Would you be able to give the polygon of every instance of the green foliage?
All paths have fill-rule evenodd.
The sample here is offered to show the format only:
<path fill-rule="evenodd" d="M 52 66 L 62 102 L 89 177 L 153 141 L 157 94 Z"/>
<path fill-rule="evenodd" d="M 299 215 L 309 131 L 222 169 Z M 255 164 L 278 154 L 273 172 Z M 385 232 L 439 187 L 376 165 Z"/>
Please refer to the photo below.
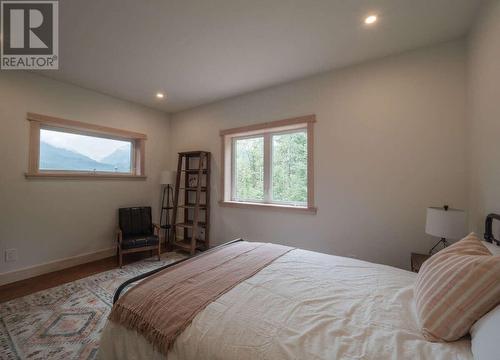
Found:
<path fill-rule="evenodd" d="M 235 184 L 236 188 L 235 195 L 236 199 L 241 201 L 256 200 L 263 200 L 264 192 L 264 144 L 263 137 L 258 138 L 240 139 L 236 140 L 235 145 L 236 166 L 235 167 Z"/>
<path fill-rule="evenodd" d="M 303 204 L 307 203 L 307 136 L 305 130 L 291 133 L 272 135 L 272 167 L 271 171 L 272 201 L 279 202 Z M 264 137 L 259 137 L 235 140 L 235 199 L 241 201 L 264 201 Z"/>
<path fill-rule="evenodd" d="M 272 201 L 300 203 L 307 203 L 307 137 L 305 132 L 296 132 L 272 136 Z"/>

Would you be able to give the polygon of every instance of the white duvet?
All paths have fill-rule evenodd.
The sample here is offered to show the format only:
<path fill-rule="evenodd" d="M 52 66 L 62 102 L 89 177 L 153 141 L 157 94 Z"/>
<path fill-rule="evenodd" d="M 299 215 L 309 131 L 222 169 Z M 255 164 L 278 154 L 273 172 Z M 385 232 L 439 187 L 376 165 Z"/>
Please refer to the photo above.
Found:
<path fill-rule="evenodd" d="M 425 340 L 419 332 L 413 301 L 413 286 L 416 274 L 392 267 L 302 250 L 293 250 L 216 300 L 196 316 L 193 322 L 178 338 L 168 356 L 169 360 L 206 360 L 311 359 L 432 359 L 452 360 L 472 359 L 469 340 L 465 339 L 451 343 L 432 343 Z M 135 359 L 165 359 L 142 336 L 108 321 L 101 338 L 100 359 L 130 360 Z"/>

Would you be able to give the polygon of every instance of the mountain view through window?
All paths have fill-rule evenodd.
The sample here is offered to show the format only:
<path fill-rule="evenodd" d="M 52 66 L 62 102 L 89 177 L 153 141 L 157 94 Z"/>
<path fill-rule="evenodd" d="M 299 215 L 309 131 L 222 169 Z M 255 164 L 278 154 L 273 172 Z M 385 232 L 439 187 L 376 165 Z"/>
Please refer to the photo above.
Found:
<path fill-rule="evenodd" d="M 126 141 L 59 131 L 55 130 L 40 129 L 40 158 L 39 169 L 43 171 L 78 171 L 128 173 L 132 172 L 131 164 L 132 146 L 131 141 Z"/>

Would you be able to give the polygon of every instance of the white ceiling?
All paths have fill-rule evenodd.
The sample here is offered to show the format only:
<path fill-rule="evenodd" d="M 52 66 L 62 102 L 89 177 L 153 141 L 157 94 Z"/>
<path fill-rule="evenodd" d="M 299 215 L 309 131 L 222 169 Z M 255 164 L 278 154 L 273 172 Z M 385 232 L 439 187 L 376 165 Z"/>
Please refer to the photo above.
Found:
<path fill-rule="evenodd" d="M 44 72 L 47 76 L 169 112 L 175 112 L 224 98 L 285 82 L 338 67 L 463 36 L 471 26 L 481 0 L 140 0 L 60 0 L 60 70 Z M 375 26 L 368 28 L 363 24 L 363 18 L 370 13 L 378 13 L 381 19 Z M 154 95 L 160 89 L 168 95 L 166 100 L 157 100 Z"/>

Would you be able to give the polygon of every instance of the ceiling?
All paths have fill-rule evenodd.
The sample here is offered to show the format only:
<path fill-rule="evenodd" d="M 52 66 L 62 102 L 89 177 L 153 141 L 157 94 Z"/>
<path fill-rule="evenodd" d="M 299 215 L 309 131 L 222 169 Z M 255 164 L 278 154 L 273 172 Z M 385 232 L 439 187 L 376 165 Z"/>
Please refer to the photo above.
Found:
<path fill-rule="evenodd" d="M 471 26 L 481 1 L 477 0 L 146 0 L 60 0 L 60 70 L 43 72 L 46 76 L 169 112 L 176 112 L 221 99 L 296 79 L 335 68 L 463 36 Z M 372 13 L 379 14 L 379 21 L 370 27 L 363 24 L 364 17 Z M 155 98 L 156 91 L 164 91 L 167 98 L 160 100 Z"/>

